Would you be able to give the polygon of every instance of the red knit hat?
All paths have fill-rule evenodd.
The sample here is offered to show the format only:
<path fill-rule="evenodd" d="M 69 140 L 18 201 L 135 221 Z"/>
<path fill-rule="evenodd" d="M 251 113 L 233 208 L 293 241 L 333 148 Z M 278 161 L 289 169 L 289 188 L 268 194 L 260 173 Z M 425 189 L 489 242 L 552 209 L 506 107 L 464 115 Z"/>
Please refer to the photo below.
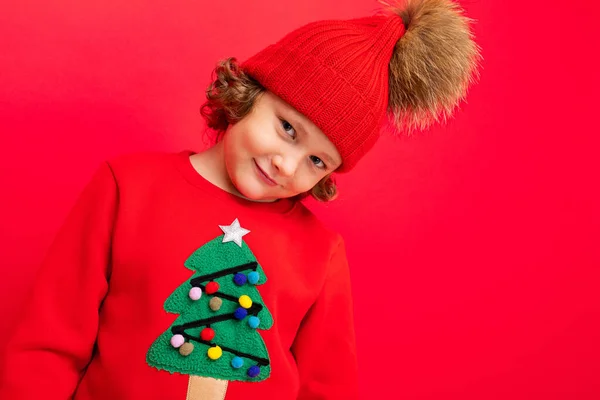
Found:
<path fill-rule="evenodd" d="M 306 25 L 290 33 L 277 43 L 268 47 L 242 64 L 242 68 L 266 88 L 290 104 L 319 127 L 324 132 L 339 151 L 343 161 L 341 169 L 350 170 L 364 154 L 373 147 L 379 135 L 380 126 L 388 105 L 388 66 L 395 44 L 405 31 L 402 19 L 396 15 L 387 17 L 379 16 L 346 21 L 320 21 Z"/>
<path fill-rule="evenodd" d="M 407 32 L 418 36 L 424 25 L 427 36 L 443 28 L 426 19 L 432 10 L 446 16 L 450 13 L 450 24 L 458 22 L 464 25 L 464 19 L 450 0 L 413 0 L 400 9 L 393 9 L 392 15 L 381 15 L 349 20 L 333 20 L 313 22 L 290 33 L 278 42 L 269 46 L 243 63 L 241 68 L 267 89 L 283 99 L 318 126 L 327 136 L 340 152 L 343 162 L 338 172 L 349 171 L 373 146 L 377 140 L 390 102 L 390 62 L 400 38 Z M 403 91 L 404 112 L 424 113 L 414 101 L 414 94 L 405 87 Z M 421 48 L 411 54 L 400 54 L 409 58 L 422 57 L 423 63 L 431 63 Z M 431 82 L 414 82 L 415 77 L 405 77 L 413 80 L 402 83 L 416 89 Z M 433 50 L 441 50 L 444 35 L 440 35 L 440 42 Z M 401 75 L 419 74 L 419 71 L 401 71 Z M 400 71 L 411 65 L 410 60 L 404 65 L 399 65 Z M 471 71 L 463 71 L 460 79 L 464 81 L 466 73 Z M 440 65 L 428 65 L 424 67 L 435 69 Z M 398 122 L 406 117 L 395 117 Z M 406 31 L 405 22 L 411 26 Z M 441 80 L 449 80 L 444 75 Z M 399 97 L 397 92 L 391 96 Z"/>

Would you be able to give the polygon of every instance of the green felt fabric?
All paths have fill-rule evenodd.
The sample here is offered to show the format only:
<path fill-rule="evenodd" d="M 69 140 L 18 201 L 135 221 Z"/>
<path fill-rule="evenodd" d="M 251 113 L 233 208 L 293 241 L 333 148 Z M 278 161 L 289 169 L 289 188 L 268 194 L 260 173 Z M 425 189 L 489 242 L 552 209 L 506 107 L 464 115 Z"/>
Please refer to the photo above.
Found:
<path fill-rule="evenodd" d="M 236 355 L 223 349 L 223 356 L 217 360 L 211 360 L 207 355 L 209 345 L 192 340 L 194 351 L 188 356 L 183 356 L 169 343 L 172 336 L 171 327 L 211 317 L 232 314 L 240 305 L 225 298 L 219 311 L 212 311 L 209 306 L 209 300 L 221 292 L 238 298 L 242 295 L 248 295 L 254 303 L 262 304 L 264 308 L 256 315 L 261 319 L 257 329 L 269 329 L 273 324 L 273 318 L 263 301 L 256 286 L 266 283 L 266 277 L 259 263 L 256 269 L 260 278 L 256 285 L 248 284 L 237 286 L 233 281 L 233 274 L 213 279 L 220 284 L 219 291 L 213 295 L 203 293 L 200 299 L 196 301 L 190 300 L 188 293 L 191 288 L 190 279 L 209 274 L 257 260 L 244 241 L 241 248 L 233 242 L 222 243 L 223 236 L 219 236 L 198 249 L 185 261 L 184 265 L 195 272 L 188 281 L 182 283 L 165 301 L 164 308 L 167 312 L 180 314 L 174 322 L 153 344 L 147 354 L 147 361 L 149 365 L 172 372 L 203 376 L 226 380 L 259 381 L 266 379 L 270 374 L 270 366 L 260 365 L 261 372 L 256 378 L 250 378 L 247 374 L 248 367 L 259 364 L 250 358 L 244 357 L 244 366 L 238 370 L 231 366 L 231 361 Z M 229 348 L 260 358 L 269 359 L 268 351 L 258 331 L 248 326 L 248 316 L 242 320 L 232 319 L 210 324 L 216 335 L 211 344 Z M 185 333 L 199 338 L 200 332 L 205 326 L 187 329 Z M 253 270 L 240 271 L 246 274 Z M 204 286 L 209 280 L 201 282 Z"/>

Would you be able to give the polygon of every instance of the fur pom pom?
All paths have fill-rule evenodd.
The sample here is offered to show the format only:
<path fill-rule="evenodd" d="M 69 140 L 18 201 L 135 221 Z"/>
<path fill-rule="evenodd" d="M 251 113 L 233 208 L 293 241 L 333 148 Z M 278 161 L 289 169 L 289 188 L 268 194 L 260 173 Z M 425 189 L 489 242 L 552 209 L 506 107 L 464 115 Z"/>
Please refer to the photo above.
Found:
<path fill-rule="evenodd" d="M 452 114 L 454 110 L 465 97 L 469 86 L 480 78 L 478 70 L 481 61 L 480 48 L 474 41 L 470 27 L 471 19 L 465 16 L 461 6 L 450 0 L 404 0 L 403 2 L 390 5 L 381 1 L 386 7 L 386 11 L 398 14 L 408 28 L 402 38 L 397 42 L 389 66 L 389 95 L 388 114 L 391 122 L 398 131 L 410 133 L 415 130 L 422 130 L 437 122 L 445 122 Z"/>

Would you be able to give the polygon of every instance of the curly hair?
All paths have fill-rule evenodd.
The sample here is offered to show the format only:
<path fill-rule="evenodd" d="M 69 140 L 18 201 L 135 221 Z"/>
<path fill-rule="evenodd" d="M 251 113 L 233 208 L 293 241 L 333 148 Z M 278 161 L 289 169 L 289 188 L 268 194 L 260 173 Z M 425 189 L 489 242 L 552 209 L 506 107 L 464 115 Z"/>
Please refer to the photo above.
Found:
<path fill-rule="evenodd" d="M 213 80 L 206 90 L 207 101 L 201 106 L 200 112 L 206 121 L 208 127 L 216 132 L 215 142 L 220 141 L 229 125 L 237 123 L 251 111 L 256 100 L 266 89 L 258 82 L 241 69 L 236 59 L 232 57 L 219 62 L 213 72 Z M 331 201 L 337 197 L 337 187 L 332 176 L 329 174 L 322 179 L 308 192 L 297 195 L 298 200 L 310 195 L 317 200 L 323 202 Z"/>

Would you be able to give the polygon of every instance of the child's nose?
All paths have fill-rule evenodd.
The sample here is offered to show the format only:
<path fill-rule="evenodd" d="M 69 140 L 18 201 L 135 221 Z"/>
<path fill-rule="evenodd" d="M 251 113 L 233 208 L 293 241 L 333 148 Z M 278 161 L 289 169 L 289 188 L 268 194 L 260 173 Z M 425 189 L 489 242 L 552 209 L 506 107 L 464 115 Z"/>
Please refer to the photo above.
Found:
<path fill-rule="evenodd" d="M 291 177 L 294 175 L 297 168 L 298 162 L 294 156 L 290 155 L 285 156 L 277 155 L 272 158 L 273 165 L 277 170 L 280 175 L 287 177 Z"/>

